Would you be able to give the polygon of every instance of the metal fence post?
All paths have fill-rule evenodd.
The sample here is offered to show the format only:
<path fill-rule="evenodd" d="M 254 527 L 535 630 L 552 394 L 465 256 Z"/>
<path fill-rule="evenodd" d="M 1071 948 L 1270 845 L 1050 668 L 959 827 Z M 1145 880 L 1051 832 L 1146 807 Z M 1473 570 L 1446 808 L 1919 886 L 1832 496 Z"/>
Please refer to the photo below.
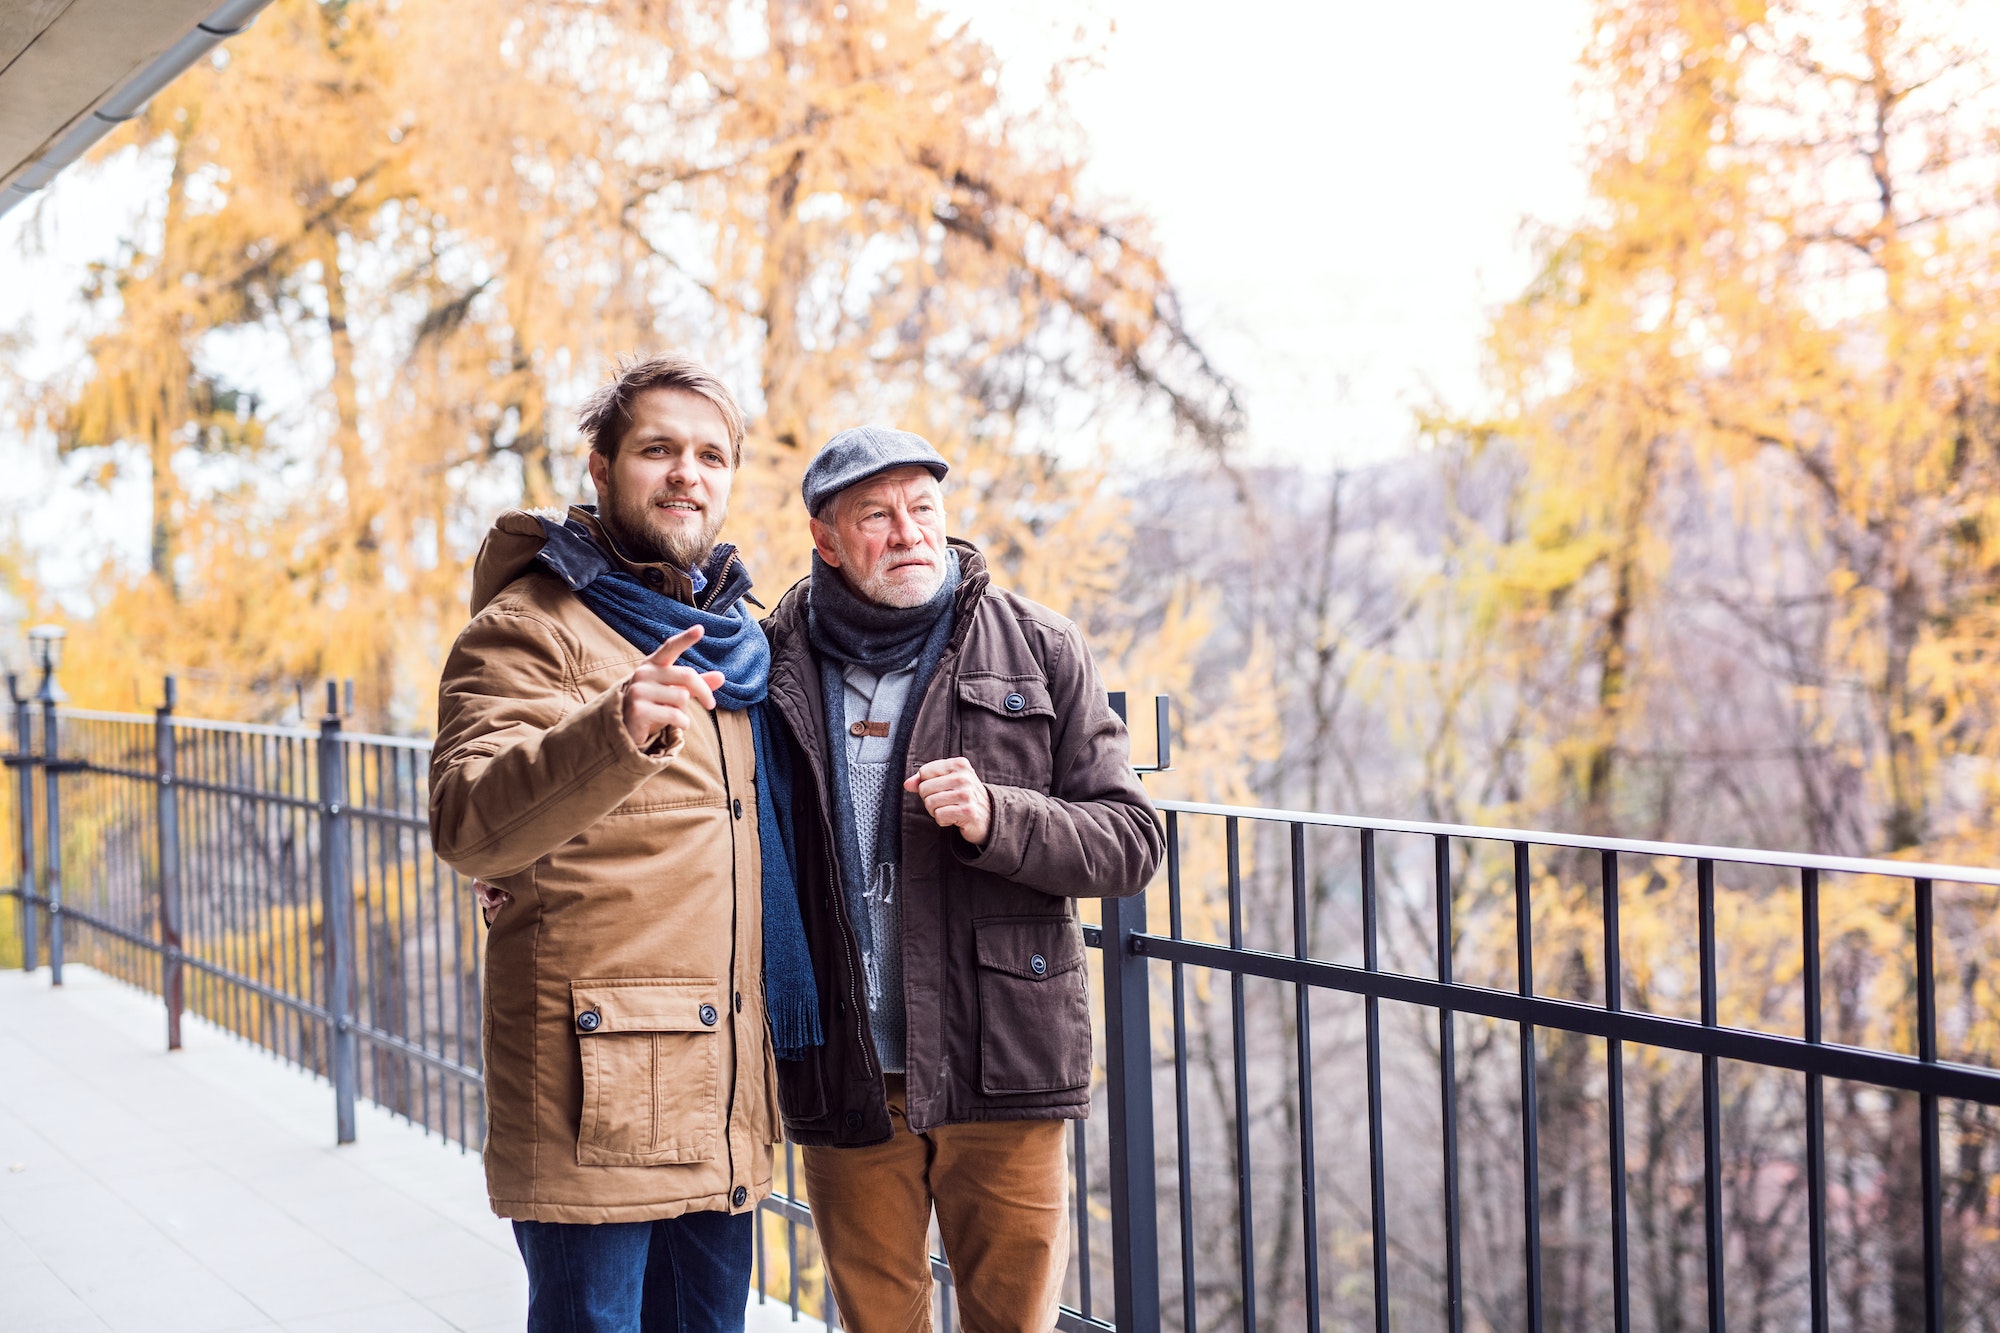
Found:
<path fill-rule="evenodd" d="M 176 679 L 170 674 L 163 679 L 163 703 L 156 712 L 157 821 L 159 869 L 159 912 L 162 954 L 162 995 L 167 1011 L 167 1049 L 182 1049 L 181 1021 L 185 1008 L 184 974 L 182 965 L 181 904 L 181 853 L 176 782 L 177 758 L 173 715 L 177 700 Z"/>
<path fill-rule="evenodd" d="M 318 747 L 319 802 L 323 917 L 327 972 L 329 1064 L 336 1097 L 337 1143 L 345 1144 L 356 1140 L 355 1110 L 358 1056 L 355 1030 L 355 961 L 353 955 L 352 872 L 346 797 L 348 784 L 337 687 L 327 682 L 327 710 L 322 719 Z"/>
<path fill-rule="evenodd" d="M 18 831 L 20 866 L 20 920 L 22 939 L 22 969 L 30 974 L 39 967 L 39 918 L 36 908 L 38 894 L 34 818 L 34 791 L 33 722 L 29 698 L 18 692 L 16 677 L 10 674 L 8 678 L 9 695 L 14 706 L 16 746 L 11 761 L 18 769 Z"/>
<path fill-rule="evenodd" d="M 64 931 L 61 874 L 62 861 L 59 780 L 61 770 L 57 706 L 60 695 L 53 679 L 53 667 L 46 667 L 38 697 L 42 707 L 43 729 L 42 737 L 45 815 L 44 883 L 49 915 L 49 951 L 52 986 L 61 986 L 64 957 Z"/>
<path fill-rule="evenodd" d="M 1160 1328 L 1159 1257 L 1148 962 L 1139 935 L 1146 930 L 1146 899 L 1143 893 L 1132 898 L 1103 900 L 1102 949 L 1104 976 L 1110 1202 L 1113 1249 L 1113 1301 L 1117 1328 L 1123 1333 Z"/>

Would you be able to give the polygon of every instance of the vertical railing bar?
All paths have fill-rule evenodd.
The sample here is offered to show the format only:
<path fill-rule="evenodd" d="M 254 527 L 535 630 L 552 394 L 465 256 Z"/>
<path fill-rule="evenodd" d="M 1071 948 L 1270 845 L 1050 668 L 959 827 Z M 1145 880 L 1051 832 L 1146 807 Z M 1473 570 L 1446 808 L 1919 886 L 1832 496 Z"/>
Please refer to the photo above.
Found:
<path fill-rule="evenodd" d="M 41 929 L 37 901 L 39 894 L 35 826 L 33 717 L 27 697 L 17 692 L 16 677 L 10 673 L 7 680 L 15 715 L 15 753 L 17 760 L 19 871 L 22 896 L 19 902 L 23 972 L 34 973 L 39 967 L 39 937 Z"/>
<path fill-rule="evenodd" d="M 1463 1284 L 1458 1156 L 1454 1018 L 1451 1009 L 1439 1010 L 1439 1041 L 1442 1163 L 1445 1223 L 1446 1315 L 1448 1333 L 1463 1333 Z M 1445 834 L 1434 835 L 1434 856 L 1437 974 L 1441 984 L 1453 985 L 1454 932 L 1449 839 Z"/>
<path fill-rule="evenodd" d="M 1944 1321 L 1942 1194 L 1940 1106 L 1936 1092 L 1919 1094 L 1920 1168 L 1926 1333 L 1942 1333 Z M 1918 1056 L 1925 1064 L 1938 1061 L 1938 1045 L 1935 967 L 1935 921 L 1934 884 L 1930 878 L 1914 880 L 1916 930 L 1918 1023 Z"/>
<path fill-rule="evenodd" d="M 270 984 L 274 979 L 270 966 L 269 945 L 270 924 L 262 866 L 256 857 L 254 835 L 264 803 L 263 792 L 265 749 L 261 738 L 245 737 L 242 744 L 247 785 L 260 794 L 245 799 L 237 838 L 248 927 L 245 945 L 249 960 L 249 976 L 261 983 Z M 281 1008 L 268 998 L 256 996 L 251 1000 L 258 1017 L 258 1044 L 277 1054 L 282 1050 L 275 1036 Z"/>
<path fill-rule="evenodd" d="M 1817 1070 L 1806 1073 L 1806 1104 L 1810 1333 L 1829 1333 L 1828 1264 L 1826 1225 L 1827 1201 L 1823 1077 Z M 1801 913 L 1805 1040 L 1815 1046 L 1823 1041 L 1822 1012 L 1819 871 L 1805 867 L 1801 873 Z"/>
<path fill-rule="evenodd" d="M 280 963 L 286 974 L 289 992 L 302 998 L 310 996 L 301 959 L 309 953 L 305 914 L 301 910 L 296 858 L 292 853 L 297 824 L 295 813 L 287 807 L 274 802 L 266 811 L 266 837 L 279 858 L 274 862 L 279 906 L 284 919 L 286 944 Z M 285 737 L 274 745 L 274 785 L 279 795 L 297 795 L 298 743 Z M 316 1062 L 308 1063 L 309 1049 L 303 1024 L 295 1013 L 287 1026 L 294 1060 L 304 1068 L 315 1068 Z"/>
<path fill-rule="evenodd" d="M 205 882 L 211 898 L 210 960 L 216 968 L 213 1021 L 231 1032 L 241 1031 L 236 1008 L 241 990 L 228 982 L 233 975 L 233 913 L 230 900 L 227 824 L 227 803 L 232 798 L 213 790 L 204 806 L 207 826 L 204 847 L 209 862 Z M 203 747 L 207 781 L 219 786 L 228 785 L 230 779 L 222 749 L 230 739 L 225 733 L 215 732 L 204 736 Z"/>
<path fill-rule="evenodd" d="M 427 1040 L 424 1047 L 443 1055 L 447 1048 L 447 1026 L 444 1012 L 445 994 L 444 936 L 442 914 L 446 903 L 438 891 L 433 872 L 431 888 L 432 958 L 437 1021 L 434 1046 Z M 407 773 L 407 803 L 401 807 L 415 817 L 425 811 L 420 799 L 416 751 L 403 752 Z M 398 835 L 399 840 L 407 836 L 410 846 L 409 873 L 413 876 L 414 890 L 421 900 L 424 890 L 424 878 L 421 871 L 423 835 L 413 828 Z M 449 1087 L 458 1084 L 457 1078 L 448 1083 L 440 1073 L 438 1080 L 437 1130 L 441 1138 L 445 1137 L 449 1112 Z"/>
<path fill-rule="evenodd" d="M 1705 1252 L 1708 1292 L 1708 1317 L 1710 1333 L 1722 1333 L 1726 1326 L 1725 1273 L 1725 1244 L 1721 1168 L 1719 1061 L 1713 1054 L 1702 1056 Z M 1712 1029 L 1718 1022 L 1714 861 L 1704 858 L 1697 863 L 1701 1023 Z"/>
<path fill-rule="evenodd" d="M 321 814 L 322 907 L 328 959 L 329 1054 L 336 1099 L 337 1138 L 340 1143 L 354 1142 L 357 1083 L 357 1038 L 352 1026 L 355 1015 L 355 963 L 353 958 L 351 852 L 348 836 L 346 757 L 335 685 L 327 683 L 327 711 L 322 720 L 319 741 L 319 807 Z"/>
<path fill-rule="evenodd" d="M 1366 1090 L 1368 1109 L 1372 1276 L 1374 1320 L 1377 1333 L 1389 1333 L 1390 1319 L 1384 1118 L 1382 1096 L 1380 999 L 1372 994 L 1363 998 Z M 1376 830 L 1360 830 L 1363 966 L 1370 974 L 1379 971 L 1379 902 Z"/>
<path fill-rule="evenodd" d="M 1539 1167 L 1539 1138 L 1535 1027 L 1526 1022 L 1519 1024 L 1519 1041 L 1523 1185 L 1524 1281 L 1528 1328 L 1538 1333 L 1544 1326 Z M 1517 979 L 1519 994 L 1530 997 L 1534 991 L 1533 936 L 1530 847 L 1524 842 L 1513 843 L 1513 876 L 1517 946 Z"/>
<path fill-rule="evenodd" d="M 200 841 L 198 831 L 202 793 L 185 789 L 184 779 L 199 776 L 199 738 L 188 734 L 175 723 L 176 783 L 182 786 L 177 803 L 178 833 L 181 845 L 180 866 L 182 881 L 181 928 L 183 954 L 189 958 L 198 957 L 202 923 L 201 908 L 202 898 L 199 862 Z M 204 976 L 199 970 L 190 969 L 184 974 L 186 990 L 184 1013 L 203 1015 Z"/>
<path fill-rule="evenodd" d="M 268 984 L 272 982 L 268 944 L 270 922 L 261 870 L 254 855 L 254 834 L 264 804 L 261 795 L 244 800 L 243 832 L 238 836 L 247 914 L 252 922 L 245 945 L 251 957 L 254 980 Z M 277 1037 L 280 1008 L 268 998 L 256 997 L 253 1002 L 259 1022 L 257 1043 L 276 1053 L 283 1051 Z M 241 742 L 245 757 L 246 786 L 261 793 L 264 789 L 265 748 L 260 738 L 247 737 Z"/>
<path fill-rule="evenodd" d="M 217 962 L 210 944 L 215 934 L 215 893 L 211 852 L 213 845 L 212 812 L 217 796 L 212 790 L 192 793 L 190 815 L 186 823 L 192 835 L 188 882 L 194 893 L 186 931 L 189 952 L 212 964 Z M 219 1026 L 227 1026 L 219 1001 L 221 980 L 212 973 L 202 969 L 194 974 L 197 994 L 194 1009 L 204 1019 Z M 198 782 L 212 783 L 212 733 L 196 731 L 187 738 L 191 743 L 191 766 Z"/>
<path fill-rule="evenodd" d="M 381 1012 L 381 1003 L 394 1004 L 396 980 L 376 975 L 377 960 L 390 947 L 390 907 L 380 845 L 370 820 L 360 822 L 361 850 L 357 860 L 363 924 L 353 955 L 355 1021 L 381 1026 L 400 1035 L 402 1026 Z M 360 1091 L 393 1114 L 402 1112 L 407 1120 L 407 1093 L 411 1066 L 407 1056 L 371 1046 L 365 1063 L 357 1061 L 358 1079 L 365 1078 L 366 1087 Z M 369 800 L 367 755 L 362 755 L 349 772 L 349 789 L 343 798 L 365 803 Z M 400 1084 L 396 1084 L 396 1069 L 403 1071 Z M 380 930 L 375 923 L 378 908 L 381 916 Z M 385 1076 L 392 1086 L 384 1088 Z"/>
<path fill-rule="evenodd" d="M 293 996 L 312 1000 L 312 919 L 298 859 L 306 852 L 306 826 L 301 812 L 284 805 L 272 805 L 269 824 L 282 859 L 279 864 L 284 886 L 284 910 L 290 922 L 285 932 L 291 948 L 286 951 L 286 964 Z M 289 797 L 305 797 L 306 743 L 288 738 L 278 744 L 278 791 Z M 292 1046 L 301 1065 L 317 1073 L 320 1066 L 304 1015 L 292 1015 Z"/>
<path fill-rule="evenodd" d="M 401 832 L 396 826 L 372 820 L 377 843 L 385 906 L 390 899 L 392 887 L 396 909 L 396 931 L 383 956 L 370 965 L 385 970 L 396 993 L 392 1028 L 413 1045 L 421 1045 L 425 974 L 422 962 L 422 900 L 412 900 L 401 857 Z M 409 1124 L 418 1124 L 417 1107 L 428 1109 L 432 1073 L 427 1065 L 405 1055 L 404 1097 Z M 371 808 L 388 808 L 396 778 L 396 752 L 372 745 L 362 747 L 370 754 L 375 772 L 375 793 Z M 414 969 L 404 965 L 413 935 L 418 958 Z"/>
<path fill-rule="evenodd" d="M 1141 948 L 1147 927 L 1147 901 L 1144 893 L 1128 898 L 1102 900 L 1100 928 L 1104 1010 L 1107 1134 L 1107 1179 L 1111 1215 L 1112 1303 L 1119 1328 L 1155 1327 L 1160 1323 L 1159 1241 L 1149 962 Z M 1080 1285 L 1086 1316 L 1091 1313 L 1091 1256 L 1087 1206 L 1089 1182 L 1083 1123 L 1077 1125 L 1079 1214 L 1082 1218 Z"/>
<path fill-rule="evenodd" d="M 420 1049 L 429 1050 L 427 990 L 431 989 L 431 975 L 424 962 L 425 911 L 421 885 L 411 879 L 411 864 L 402 856 L 407 831 L 397 825 L 389 824 L 382 829 L 381 836 L 392 846 L 391 857 L 394 867 L 399 903 L 408 901 L 415 925 L 416 963 L 415 1031 L 409 1034 L 411 1042 Z M 398 812 L 402 810 L 402 769 L 407 752 L 374 746 L 389 768 L 389 786 L 394 795 L 388 807 Z M 443 1089 L 442 1075 L 424 1063 L 419 1065 L 421 1076 L 423 1123 L 427 1132 L 434 1128 L 432 1120 L 432 1093 L 434 1086 L 441 1097 Z M 395 970 L 401 971 L 401 949 L 399 945 Z M 435 913 L 431 920 L 435 937 Z M 434 947 L 432 961 L 436 962 Z"/>
<path fill-rule="evenodd" d="M 466 914 L 473 909 L 467 894 L 461 890 L 454 873 L 446 884 L 447 872 L 431 851 L 427 834 L 423 835 L 425 858 L 431 869 L 433 891 L 452 905 L 452 933 L 453 1055 L 460 1065 L 470 1067 L 466 1057 L 466 1017 L 469 1007 L 466 986 L 466 952 L 468 939 L 476 941 L 479 924 L 467 923 Z M 462 1148 L 469 1147 L 466 1129 L 467 1107 L 466 1079 L 456 1079 L 458 1139 Z M 415 809 L 427 808 L 426 789 L 420 785 L 415 794 Z M 764 1243 L 762 1219 L 760 1215 L 757 1232 L 760 1254 Z M 427 787 L 427 775 L 421 779 Z"/>
<path fill-rule="evenodd" d="M 1190 1126 L 1190 1108 L 1184 964 L 1175 960 L 1170 966 L 1174 1053 L 1177 1138 L 1176 1143 L 1177 1195 L 1182 1287 L 1183 1330 L 1197 1330 Z M 1182 890 L 1178 812 L 1169 811 L 1165 814 L 1170 936 L 1175 939 L 1183 939 Z"/>
<path fill-rule="evenodd" d="M 1614 1333 L 1630 1333 L 1631 1326 L 1625 1106 L 1622 1041 L 1614 1036 L 1606 1041 L 1606 1084 L 1609 1173 L 1612 1198 L 1613 1299 Z M 1622 1011 L 1622 971 L 1619 862 L 1616 851 L 1604 850 L 1600 857 L 1604 943 L 1604 1003 L 1608 1012 Z"/>
<path fill-rule="evenodd" d="M 384 896 L 387 901 L 389 882 L 393 879 L 398 913 L 397 934 L 390 944 L 391 953 L 380 962 L 397 982 L 397 1028 L 413 1045 L 422 1046 L 425 979 L 422 957 L 423 917 L 421 898 L 412 898 L 401 855 L 401 832 L 393 825 L 378 825 L 376 836 L 383 855 Z M 426 1130 L 432 1075 L 428 1065 L 405 1056 L 406 1103 L 421 1106 Z M 385 790 L 394 785 L 397 752 L 370 745 L 375 757 L 378 808 L 386 802 Z M 413 971 L 402 964 L 412 933 L 416 942 L 417 964 L 414 970 L 414 988 L 408 978 Z M 412 1032 L 412 1009 L 416 1016 Z M 418 1122 L 412 1113 L 410 1123 Z"/>
<path fill-rule="evenodd" d="M 249 850 L 261 800 L 258 796 L 239 799 L 239 814 L 231 833 L 244 923 L 240 945 L 244 977 L 255 982 L 265 980 L 262 941 L 263 914 L 257 891 L 258 880 Z M 259 790 L 261 747 L 254 738 L 246 737 L 237 740 L 238 760 L 237 777 L 243 788 Z M 259 1046 L 270 1046 L 269 1022 L 274 1015 L 274 1006 L 265 998 L 253 993 L 246 996 L 246 1005 L 255 1031 L 245 1036 Z"/>
<path fill-rule="evenodd" d="M 61 800 L 59 788 L 60 730 L 52 685 L 45 680 L 43 707 L 44 797 L 44 890 L 48 903 L 49 954 L 52 986 L 62 986 L 66 928 L 63 913 L 64 888 L 62 878 Z"/>
<path fill-rule="evenodd" d="M 1256 1260 L 1250 1144 L 1245 974 L 1232 969 L 1230 979 L 1238 1216 L 1239 1265 L 1242 1288 L 1242 1326 L 1246 1333 L 1256 1333 Z M 1226 820 L 1229 947 L 1240 952 L 1244 947 L 1240 837 L 1240 820 L 1233 815 Z"/>
<path fill-rule="evenodd" d="M 1087 1164 L 1084 1138 L 1085 1120 L 1072 1121 L 1072 1169 L 1074 1181 L 1074 1194 L 1072 1202 L 1078 1245 L 1079 1302 L 1082 1313 L 1087 1316 L 1092 1314 Z M 1111 984 L 1107 975 L 1107 985 Z"/>
<path fill-rule="evenodd" d="M 234 836 L 236 815 L 242 798 L 232 795 L 219 797 L 221 837 L 221 872 L 217 878 L 225 913 L 221 939 L 220 963 L 232 980 L 245 976 L 242 963 L 243 929 L 239 886 L 241 841 Z M 230 733 L 217 733 L 218 749 L 221 759 L 220 779 L 232 788 L 241 785 L 238 763 L 239 740 Z M 241 985 L 229 986 L 227 1008 L 230 1030 L 240 1038 L 247 1038 L 249 994 Z"/>
<path fill-rule="evenodd" d="M 216 969 L 211 978 L 209 1020 L 229 1030 L 235 989 L 227 984 L 228 958 L 226 953 L 228 932 L 223 868 L 216 851 L 222 839 L 224 796 L 218 791 L 209 791 L 203 803 L 203 833 L 202 842 L 204 869 L 201 879 L 207 900 L 207 958 Z M 204 733 L 201 744 L 204 779 L 213 785 L 227 777 L 218 770 L 218 748 L 225 738 L 219 733 Z"/>
<path fill-rule="evenodd" d="M 800 1286 L 799 1282 L 797 1222 L 790 1211 L 785 1214 L 788 1266 L 788 1298 L 793 1322 L 798 1322 Z M 785 1143 L 785 1164 L 786 1198 L 794 1203 L 798 1201 L 795 1170 L 795 1147 L 788 1139 Z"/>
<path fill-rule="evenodd" d="M 174 715 L 177 698 L 176 679 L 169 674 L 163 681 L 163 703 L 156 712 L 157 836 L 159 864 L 159 916 L 162 951 L 162 997 L 167 1013 L 167 1042 L 169 1051 L 182 1049 L 181 1020 L 185 1004 L 184 973 L 178 954 L 182 946 L 181 915 L 180 843 L 178 821 L 178 792 L 175 786 L 177 766 Z"/>
<path fill-rule="evenodd" d="M 766 1288 L 769 1280 L 766 1252 L 766 1213 L 761 1206 L 753 1213 L 753 1270 L 752 1291 L 757 1304 L 761 1307 L 767 1304 Z"/>
<path fill-rule="evenodd" d="M 283 991 L 281 926 L 269 867 L 262 854 L 264 825 L 270 805 L 268 796 L 273 779 L 274 754 L 269 737 L 248 739 L 257 795 L 249 804 L 243 838 L 252 887 L 257 929 L 257 974 L 259 981 L 278 991 Z M 263 1003 L 265 1030 L 264 1043 L 272 1053 L 283 1059 L 286 1053 L 287 1008 L 268 998 Z"/>
<path fill-rule="evenodd" d="M 1317 1333 L 1321 1326 L 1320 1274 L 1319 1270 L 1316 1147 L 1316 1126 L 1311 1025 L 1311 987 L 1302 981 L 1294 985 L 1299 1099 L 1299 1136 L 1304 1277 L 1308 1333 Z M 1294 956 L 1302 960 L 1309 956 L 1310 941 L 1304 824 L 1293 822 L 1289 827 Z"/>

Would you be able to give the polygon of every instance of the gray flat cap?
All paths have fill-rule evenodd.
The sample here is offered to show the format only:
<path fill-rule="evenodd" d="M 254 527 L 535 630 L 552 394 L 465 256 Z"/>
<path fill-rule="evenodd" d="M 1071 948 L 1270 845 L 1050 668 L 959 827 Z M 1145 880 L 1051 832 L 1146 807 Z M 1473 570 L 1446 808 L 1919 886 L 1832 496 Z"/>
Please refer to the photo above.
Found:
<path fill-rule="evenodd" d="M 886 471 L 909 466 L 924 466 L 942 483 L 950 466 L 928 441 L 913 433 L 879 425 L 866 425 L 845 430 L 832 437 L 814 456 L 803 475 L 801 493 L 808 513 L 817 516 L 824 504 L 844 489 Z"/>

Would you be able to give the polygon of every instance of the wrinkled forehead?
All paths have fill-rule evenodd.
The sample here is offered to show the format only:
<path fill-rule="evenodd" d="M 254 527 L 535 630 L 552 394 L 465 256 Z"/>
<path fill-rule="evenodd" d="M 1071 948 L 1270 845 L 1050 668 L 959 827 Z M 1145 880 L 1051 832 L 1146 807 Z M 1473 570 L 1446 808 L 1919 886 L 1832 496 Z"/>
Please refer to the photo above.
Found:
<path fill-rule="evenodd" d="M 942 490 L 936 478 L 928 468 L 912 465 L 892 469 L 865 479 L 839 493 L 834 499 L 829 517 L 842 518 L 867 505 L 876 504 L 910 503 L 925 496 L 941 500 Z"/>

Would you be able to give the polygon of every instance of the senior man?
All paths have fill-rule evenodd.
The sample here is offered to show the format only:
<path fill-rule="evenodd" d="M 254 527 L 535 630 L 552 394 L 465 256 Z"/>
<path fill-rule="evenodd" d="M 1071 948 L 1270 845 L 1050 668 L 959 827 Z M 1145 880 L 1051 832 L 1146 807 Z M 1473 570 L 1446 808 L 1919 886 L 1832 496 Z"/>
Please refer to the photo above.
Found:
<path fill-rule="evenodd" d="M 780 1136 L 771 1049 L 817 1041 L 817 1010 L 786 856 L 759 847 L 778 825 L 753 788 L 770 655 L 745 602 L 751 584 L 732 546 L 716 544 L 741 452 L 744 419 L 726 387 L 693 361 L 666 356 L 628 366 L 588 400 L 581 415 L 599 507 L 572 506 L 565 519 L 513 511 L 498 520 L 475 562 L 472 616 L 444 666 L 431 783 L 433 845 L 447 864 L 494 887 L 483 996 L 487 1120 L 484 1159 L 492 1209 L 511 1220 L 529 1273 L 530 1333 L 691 1333 L 744 1327 L 754 1210 L 771 1185 L 770 1145 Z"/>
<path fill-rule="evenodd" d="M 1045 1333 L 1054 1326 L 1067 1253 L 1065 1122 L 1087 1115 L 1092 1064 L 1084 950 L 1075 899 L 1136 894 L 1152 877 L 1164 849 L 1160 826 L 1129 762 L 1128 740 L 1076 625 L 994 584 L 978 549 L 947 537 L 943 458 L 919 435 L 870 425 L 837 434 L 808 464 L 802 489 L 815 549 L 811 571 L 764 622 L 773 650 L 770 701 L 789 729 L 799 896 L 825 1020 L 825 1044 L 779 1066 L 787 1132 L 801 1146 L 808 1193 L 843 1321 L 864 1333 L 930 1328 L 929 1224 L 934 1207 L 967 1331 Z"/>

